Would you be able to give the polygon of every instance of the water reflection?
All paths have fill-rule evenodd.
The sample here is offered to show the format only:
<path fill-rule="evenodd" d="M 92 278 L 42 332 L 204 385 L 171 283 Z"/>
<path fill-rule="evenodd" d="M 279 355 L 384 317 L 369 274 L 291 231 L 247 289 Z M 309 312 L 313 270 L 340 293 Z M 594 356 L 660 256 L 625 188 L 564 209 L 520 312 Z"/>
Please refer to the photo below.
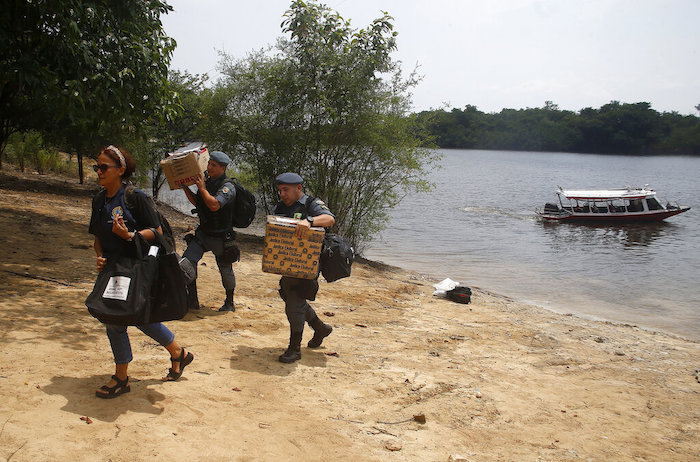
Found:
<path fill-rule="evenodd" d="M 624 247 L 648 246 L 662 238 L 668 238 L 676 225 L 664 222 L 639 224 L 613 225 L 599 225 L 579 223 L 562 223 L 543 221 L 541 223 L 546 236 L 550 238 L 553 247 L 577 245 L 600 245 L 611 244 L 616 245 L 620 244 Z"/>

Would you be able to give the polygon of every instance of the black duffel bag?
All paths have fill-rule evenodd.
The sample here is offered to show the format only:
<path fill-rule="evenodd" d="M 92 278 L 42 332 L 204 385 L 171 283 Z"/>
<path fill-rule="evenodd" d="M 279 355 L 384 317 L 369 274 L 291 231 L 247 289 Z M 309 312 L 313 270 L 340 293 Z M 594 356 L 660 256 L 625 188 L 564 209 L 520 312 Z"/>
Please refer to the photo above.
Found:
<path fill-rule="evenodd" d="M 158 258 L 158 276 L 153 286 L 149 322 L 152 323 L 182 319 L 188 312 L 186 289 L 187 281 L 181 265 L 180 258 L 163 235 L 152 229 L 156 237 L 154 244 L 159 247 Z"/>
<path fill-rule="evenodd" d="M 354 258 L 354 250 L 350 244 L 343 238 L 335 234 L 327 233 L 324 238 L 320 258 L 320 270 L 324 278 L 328 282 L 333 282 L 339 279 L 351 276 L 351 268 Z"/>
<path fill-rule="evenodd" d="M 134 251 L 132 255 L 121 255 L 109 257 L 104 267 L 98 275 L 92 291 L 85 300 L 89 313 L 103 323 L 119 325 L 140 325 L 150 323 L 152 291 L 155 282 L 158 278 L 159 264 L 157 257 L 149 254 L 150 244 L 137 232 L 133 239 Z"/>

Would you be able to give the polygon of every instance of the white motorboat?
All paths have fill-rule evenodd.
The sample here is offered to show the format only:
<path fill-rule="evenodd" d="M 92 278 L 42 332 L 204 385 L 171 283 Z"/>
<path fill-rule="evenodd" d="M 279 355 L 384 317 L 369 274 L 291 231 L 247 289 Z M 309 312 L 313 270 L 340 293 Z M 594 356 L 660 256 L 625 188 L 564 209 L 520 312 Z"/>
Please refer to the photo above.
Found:
<path fill-rule="evenodd" d="M 668 202 L 664 205 L 657 198 L 654 190 L 646 185 L 642 188 L 628 187 L 621 189 L 595 190 L 565 190 L 560 187 L 556 192 L 559 203 L 546 203 L 544 207 L 535 211 L 542 219 L 552 221 L 625 223 L 648 222 L 660 221 L 671 216 L 686 212 L 690 207 Z"/>

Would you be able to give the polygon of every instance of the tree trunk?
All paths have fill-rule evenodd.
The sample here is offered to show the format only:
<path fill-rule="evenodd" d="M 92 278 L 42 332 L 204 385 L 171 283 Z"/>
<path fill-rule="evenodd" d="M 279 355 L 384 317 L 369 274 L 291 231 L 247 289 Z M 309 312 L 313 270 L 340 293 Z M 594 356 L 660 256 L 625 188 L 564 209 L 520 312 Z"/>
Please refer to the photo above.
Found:
<path fill-rule="evenodd" d="M 84 180 L 83 161 L 83 157 L 82 155 L 79 151 L 77 154 L 77 158 L 79 173 L 79 182 L 80 184 L 84 184 Z"/>
<path fill-rule="evenodd" d="M 8 128 L 9 124 L 4 120 L 2 126 L 0 129 L 0 171 L 3 166 L 3 160 L 5 152 L 9 139 L 10 133 Z"/>

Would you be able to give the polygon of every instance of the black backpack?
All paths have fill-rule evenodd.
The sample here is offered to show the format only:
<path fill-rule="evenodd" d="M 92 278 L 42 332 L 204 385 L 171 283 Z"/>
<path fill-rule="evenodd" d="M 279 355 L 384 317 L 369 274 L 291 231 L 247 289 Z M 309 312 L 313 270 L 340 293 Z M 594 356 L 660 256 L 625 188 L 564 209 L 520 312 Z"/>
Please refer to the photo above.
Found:
<path fill-rule="evenodd" d="M 249 191 L 239 184 L 239 182 L 235 179 L 230 179 L 235 188 L 236 195 L 234 207 L 233 220 L 232 226 L 238 228 L 247 228 L 252 222 L 255 217 L 256 211 L 256 207 L 255 196 Z"/>
<path fill-rule="evenodd" d="M 176 251 L 175 237 L 171 226 L 165 217 L 158 209 L 152 197 L 148 196 L 152 206 L 161 224 L 161 228 L 163 236 L 174 252 Z M 127 208 L 132 209 L 134 205 L 133 198 L 135 187 L 130 184 L 125 187 L 125 204 Z"/>
<path fill-rule="evenodd" d="M 319 264 L 321 273 L 327 282 L 333 282 L 351 275 L 351 267 L 354 260 L 354 250 L 348 241 L 336 234 L 326 233 L 323 241 Z M 305 204 L 307 215 L 308 215 L 309 206 L 316 198 L 309 195 Z"/>
<path fill-rule="evenodd" d="M 453 289 L 446 292 L 446 297 L 449 299 L 458 303 L 467 304 L 471 302 L 471 296 L 472 292 L 470 288 L 465 286 L 458 286 Z"/>

